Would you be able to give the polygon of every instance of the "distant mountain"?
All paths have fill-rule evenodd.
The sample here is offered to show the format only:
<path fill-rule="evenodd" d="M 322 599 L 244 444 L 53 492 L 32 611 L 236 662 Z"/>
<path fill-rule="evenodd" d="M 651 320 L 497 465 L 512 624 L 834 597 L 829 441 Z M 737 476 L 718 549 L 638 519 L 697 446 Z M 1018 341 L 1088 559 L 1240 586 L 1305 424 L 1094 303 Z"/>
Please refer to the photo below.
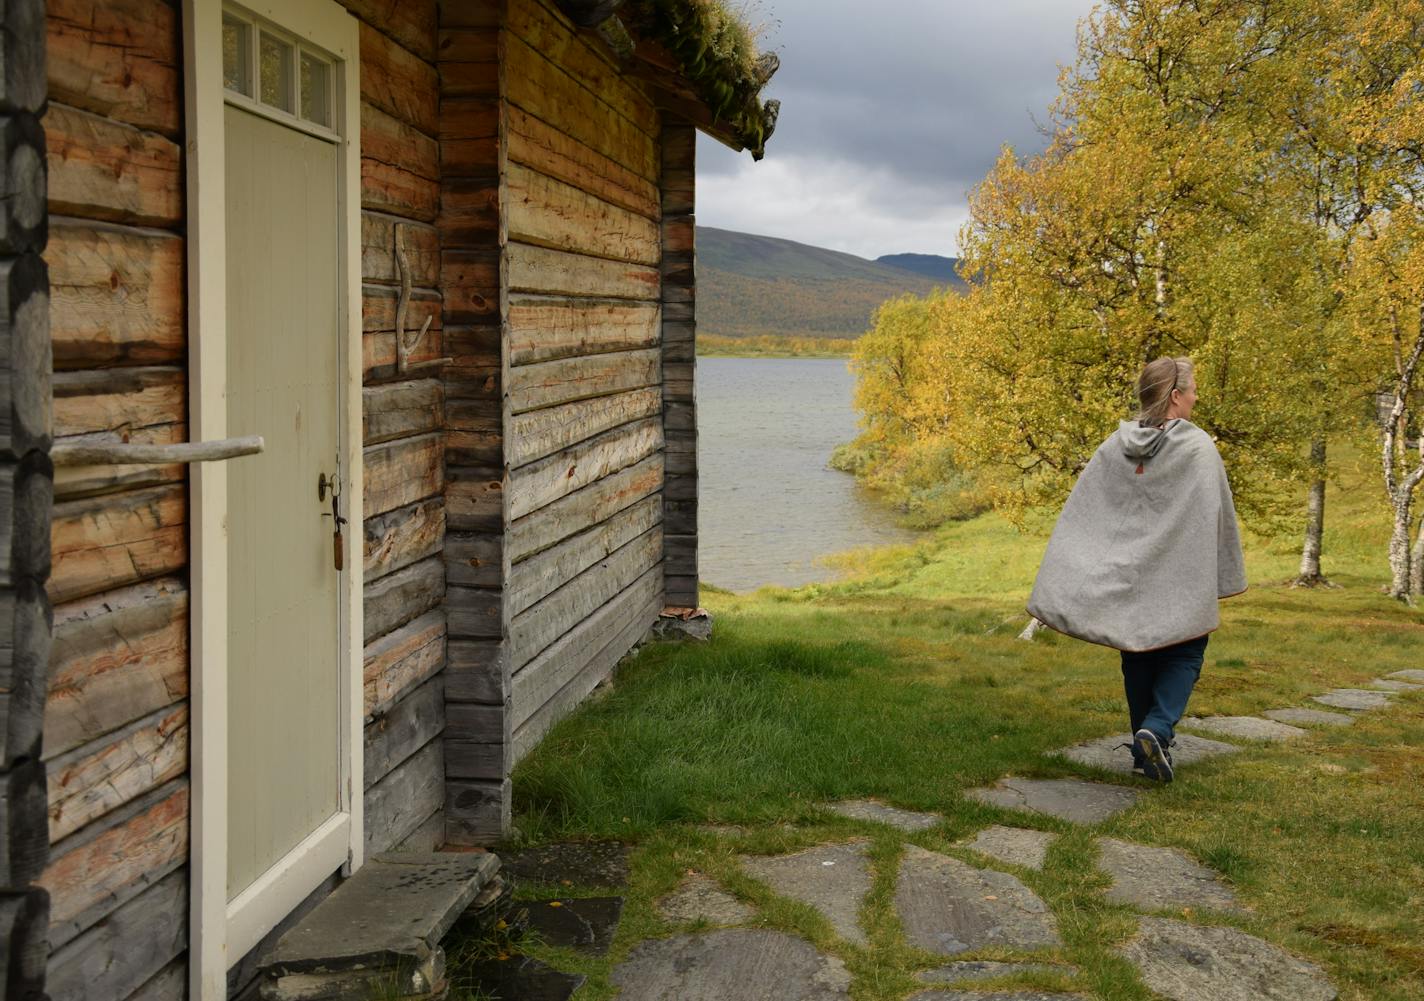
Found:
<path fill-rule="evenodd" d="M 964 287 L 964 283 L 956 271 L 960 259 L 935 255 L 911 253 L 887 255 L 876 258 L 876 263 L 913 272 L 956 287 Z"/>
<path fill-rule="evenodd" d="M 701 332 L 736 337 L 768 334 L 788 336 L 854 338 L 868 330 L 875 309 L 887 299 L 907 293 L 922 295 L 952 282 L 910 269 L 793 241 L 706 227 L 696 228 L 698 281 L 697 318 Z M 927 255 L 895 255 L 948 261 Z"/>

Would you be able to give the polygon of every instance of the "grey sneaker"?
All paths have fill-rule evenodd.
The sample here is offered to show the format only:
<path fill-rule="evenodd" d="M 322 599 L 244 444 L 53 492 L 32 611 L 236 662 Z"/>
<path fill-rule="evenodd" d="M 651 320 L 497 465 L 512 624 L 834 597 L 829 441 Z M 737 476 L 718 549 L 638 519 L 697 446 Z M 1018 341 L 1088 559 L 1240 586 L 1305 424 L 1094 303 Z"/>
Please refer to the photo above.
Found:
<path fill-rule="evenodd" d="M 1134 734 L 1134 742 L 1141 758 L 1144 776 L 1165 783 L 1173 781 L 1174 773 L 1171 758 L 1155 733 L 1143 727 Z"/>

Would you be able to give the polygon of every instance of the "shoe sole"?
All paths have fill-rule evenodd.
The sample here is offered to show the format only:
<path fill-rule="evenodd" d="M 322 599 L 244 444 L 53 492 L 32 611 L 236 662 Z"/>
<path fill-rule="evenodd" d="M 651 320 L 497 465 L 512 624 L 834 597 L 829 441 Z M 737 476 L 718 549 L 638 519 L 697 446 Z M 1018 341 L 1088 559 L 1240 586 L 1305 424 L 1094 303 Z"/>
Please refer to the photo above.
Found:
<path fill-rule="evenodd" d="M 1134 740 L 1144 760 L 1144 775 L 1157 781 L 1170 783 L 1174 778 L 1173 766 L 1167 758 L 1158 738 L 1149 730 L 1141 729 L 1134 736 Z"/>

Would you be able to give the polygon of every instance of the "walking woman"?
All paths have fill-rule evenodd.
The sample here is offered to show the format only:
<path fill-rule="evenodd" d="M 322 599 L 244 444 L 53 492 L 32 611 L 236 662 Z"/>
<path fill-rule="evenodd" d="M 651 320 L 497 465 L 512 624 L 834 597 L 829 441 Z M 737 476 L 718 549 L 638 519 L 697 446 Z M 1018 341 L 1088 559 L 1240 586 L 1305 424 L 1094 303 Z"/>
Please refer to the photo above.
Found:
<path fill-rule="evenodd" d="M 1174 772 L 1169 748 L 1200 672 L 1209 634 L 1219 626 L 1218 599 L 1241 593 L 1247 588 L 1234 504 L 1222 461 L 1209 435 L 1189 421 L 1197 396 L 1192 363 L 1188 358 L 1160 358 L 1146 365 L 1137 381 L 1138 414 L 1121 425 L 1097 450 L 1075 484 L 1052 534 L 1027 609 L 1044 624 L 1072 636 L 1119 650 L 1131 728 L 1134 765 L 1149 778 L 1170 783 Z"/>

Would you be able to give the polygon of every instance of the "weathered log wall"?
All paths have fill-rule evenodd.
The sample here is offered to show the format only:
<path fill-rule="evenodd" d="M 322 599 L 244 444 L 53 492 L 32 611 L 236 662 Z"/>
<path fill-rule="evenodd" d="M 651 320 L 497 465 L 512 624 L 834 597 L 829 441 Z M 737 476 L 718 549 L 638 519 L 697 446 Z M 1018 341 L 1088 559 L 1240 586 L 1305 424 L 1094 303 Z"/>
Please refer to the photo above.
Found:
<path fill-rule="evenodd" d="M 506 50 L 508 77 L 507 175 L 509 268 L 508 343 L 510 573 L 507 586 L 513 758 L 523 756 L 551 725 L 581 701 L 650 626 L 663 602 L 663 377 L 661 136 L 663 116 L 602 45 L 543 0 L 519 0 L 510 3 Z"/>
<path fill-rule="evenodd" d="M 662 603 L 662 428 L 660 113 L 609 52 L 544 0 L 487 0 L 442 12 L 441 73 L 442 266 L 448 351 L 456 361 L 445 373 L 449 529 L 445 547 L 450 646 L 446 685 L 447 837 L 458 843 L 488 843 L 508 829 L 509 770 L 552 724 L 580 701 L 649 627 Z"/>
<path fill-rule="evenodd" d="M 43 0 L 7 2 L 0 14 L 0 135 L 3 139 L 0 182 L 6 196 L 0 202 L 0 806 L 0 963 L 1 993 L 8 997 L 43 997 L 47 959 L 48 897 L 38 882 L 47 862 L 46 777 L 41 758 L 45 679 L 51 636 L 50 607 L 45 588 L 52 564 L 47 544 L 52 498 L 48 282 L 41 254 L 46 242 L 44 140 L 38 116 L 45 103 Z"/>
<path fill-rule="evenodd" d="M 697 431 L 695 404 L 695 168 L 696 130 L 685 123 L 665 123 L 662 135 L 661 193 L 662 197 L 662 410 L 666 455 L 664 506 L 666 542 L 665 580 L 667 605 L 693 608 L 699 604 L 697 551 L 698 504 Z"/>
<path fill-rule="evenodd" d="M 500 58 L 507 44 L 505 0 L 477 0 L 465 4 L 442 4 L 440 41 L 441 269 L 448 353 L 454 361 L 444 370 L 448 515 L 444 551 L 449 644 L 445 686 L 445 836 L 455 844 L 488 843 L 506 832 L 510 817 L 507 621 L 505 591 L 509 562 L 504 544 L 508 496 L 505 488 L 508 356 L 501 320 L 507 312 L 502 247 L 507 235 L 508 199 L 501 186 L 507 170 L 503 147 L 507 116 L 503 101 L 507 75 Z"/>
<path fill-rule="evenodd" d="M 48 992 L 55 998 L 117 999 L 130 995 L 171 966 L 184 967 L 189 810 L 188 493 L 184 466 L 63 468 L 56 479 L 48 592 L 56 607 L 43 728 L 51 859 L 41 879 L 52 895 Z M 54 433 L 58 440 L 186 441 L 188 409 L 180 27 L 176 8 L 159 0 L 48 0 L 47 11 L 49 104 L 45 119 L 49 188 Z"/>
<path fill-rule="evenodd" d="M 179 997 L 186 984 L 189 691 L 188 490 L 183 466 L 66 469 L 56 482 L 48 595 L 54 602 L 55 633 L 43 719 L 51 859 L 40 880 L 52 895 L 50 990 L 55 998 Z M 397 316 L 415 330 L 429 317 L 432 330 L 409 356 L 415 364 L 443 355 L 437 214 L 439 206 L 435 0 L 346 0 L 361 23 L 361 216 L 365 464 L 365 759 L 367 851 L 433 846 L 442 793 L 443 684 L 439 677 L 445 661 L 443 387 L 436 370 L 399 371 Z M 47 13 L 49 104 L 44 120 L 48 154 L 54 433 L 60 440 L 187 441 L 188 406 L 181 40 L 178 4 L 169 0 L 49 0 Z"/>
<path fill-rule="evenodd" d="M 443 549 L 446 519 L 443 453 L 444 387 L 437 368 L 399 370 L 397 323 L 403 294 L 406 331 L 415 332 L 429 319 L 431 329 L 407 359 L 410 366 L 445 356 L 437 221 L 440 199 L 436 0 L 341 0 L 360 20 L 363 331 L 365 362 L 363 409 L 365 443 L 364 540 L 365 845 L 368 854 L 403 845 L 429 850 L 441 839 L 431 834 L 442 808 L 443 671 L 445 644 Z"/>

